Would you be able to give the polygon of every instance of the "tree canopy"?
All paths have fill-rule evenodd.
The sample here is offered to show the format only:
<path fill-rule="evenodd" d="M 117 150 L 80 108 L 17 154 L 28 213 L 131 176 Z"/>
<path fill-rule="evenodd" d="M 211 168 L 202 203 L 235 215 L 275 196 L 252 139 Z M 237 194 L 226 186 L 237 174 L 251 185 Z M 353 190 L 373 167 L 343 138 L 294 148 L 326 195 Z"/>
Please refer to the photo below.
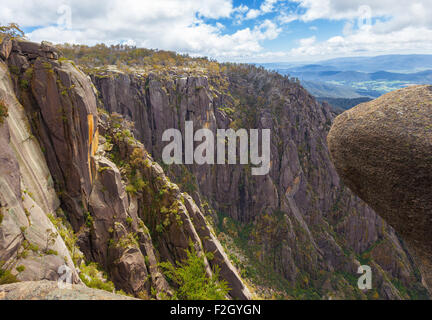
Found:
<path fill-rule="evenodd" d="M 191 249 L 186 251 L 187 255 L 187 260 L 177 263 L 177 268 L 168 262 L 161 263 L 160 265 L 168 279 L 175 283 L 179 287 L 172 298 L 176 300 L 224 300 L 230 290 L 226 281 L 219 279 L 219 268 L 215 267 L 211 276 L 207 276 L 206 268 L 204 260 L 204 256 L 199 256 L 192 244 Z"/>
<path fill-rule="evenodd" d="M 18 24 L 14 23 L 10 23 L 7 25 L 1 25 L 0 23 L 0 34 L 12 37 L 13 38 L 23 38 L 25 35 L 24 31 L 20 28 Z"/>

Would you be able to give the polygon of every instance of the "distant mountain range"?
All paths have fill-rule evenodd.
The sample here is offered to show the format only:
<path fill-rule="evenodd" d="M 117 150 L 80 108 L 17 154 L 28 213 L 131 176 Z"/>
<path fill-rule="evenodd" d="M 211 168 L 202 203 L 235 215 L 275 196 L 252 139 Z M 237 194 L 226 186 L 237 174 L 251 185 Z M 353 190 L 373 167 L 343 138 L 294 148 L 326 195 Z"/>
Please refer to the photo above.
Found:
<path fill-rule="evenodd" d="M 310 71 L 326 71 L 330 70 L 337 71 L 355 71 L 368 73 L 372 73 L 380 70 L 384 70 L 389 72 L 404 73 L 413 73 L 432 69 L 432 55 L 419 55 L 413 54 L 411 55 L 385 55 L 370 57 L 349 57 L 326 60 L 314 64 L 302 63 L 290 63 L 286 62 L 276 63 L 264 63 L 259 65 L 269 69 L 286 69 L 295 70 L 299 68 L 306 72 L 305 67 Z"/>
<path fill-rule="evenodd" d="M 342 85 L 338 85 L 320 81 L 311 81 L 303 80 L 302 83 L 303 87 L 309 91 L 313 96 L 318 97 L 341 98 L 347 99 L 350 98 L 358 98 L 364 96 L 356 92 L 354 88 L 348 86 Z"/>
<path fill-rule="evenodd" d="M 260 65 L 268 69 L 293 77 L 298 78 L 309 92 L 320 100 L 325 99 L 334 101 L 342 101 L 342 106 L 348 107 L 357 100 L 348 103 L 346 99 L 371 98 L 376 98 L 386 93 L 408 86 L 418 84 L 432 84 L 432 55 L 385 55 L 373 57 L 355 57 L 339 58 L 313 63 L 300 64 L 290 63 L 266 63 Z"/>
<path fill-rule="evenodd" d="M 349 82 L 380 81 L 402 81 L 406 82 L 419 83 L 427 82 L 428 83 L 432 82 L 432 70 L 428 70 L 414 73 L 395 73 L 384 71 L 379 71 L 371 73 L 367 73 L 355 71 L 296 71 L 279 69 L 279 73 L 289 74 L 302 80 L 317 81 L 340 81 Z"/>

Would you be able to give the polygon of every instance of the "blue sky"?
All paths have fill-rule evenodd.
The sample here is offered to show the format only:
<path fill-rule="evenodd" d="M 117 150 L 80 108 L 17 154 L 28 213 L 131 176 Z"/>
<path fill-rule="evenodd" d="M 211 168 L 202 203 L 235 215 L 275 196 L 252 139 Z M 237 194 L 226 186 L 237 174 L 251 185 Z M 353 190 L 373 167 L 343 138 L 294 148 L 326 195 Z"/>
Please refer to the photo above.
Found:
<path fill-rule="evenodd" d="M 431 0 L 217 0 L 98 0 L 91 1 L 83 0 L 0 0 L 0 23 L 17 22 L 24 28 L 30 40 L 39 41 L 46 40 L 56 43 L 79 43 L 92 45 L 103 42 L 107 44 L 125 43 L 141 47 L 165 49 L 200 56 L 207 56 L 223 61 L 260 62 L 275 62 L 314 61 L 336 57 L 404 53 L 432 53 L 432 9 Z"/>

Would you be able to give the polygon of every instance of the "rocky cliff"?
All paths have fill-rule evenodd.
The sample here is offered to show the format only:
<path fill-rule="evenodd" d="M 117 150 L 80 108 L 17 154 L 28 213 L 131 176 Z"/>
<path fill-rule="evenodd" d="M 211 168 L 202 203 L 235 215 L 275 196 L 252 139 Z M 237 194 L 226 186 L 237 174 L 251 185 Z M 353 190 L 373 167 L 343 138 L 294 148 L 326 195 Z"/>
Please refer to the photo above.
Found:
<path fill-rule="evenodd" d="M 89 70 L 105 109 L 122 115 L 135 124 L 133 133 L 160 162 L 163 148 L 162 135 L 165 129 L 178 128 L 185 138 L 185 121 L 193 121 L 195 128 L 209 128 L 216 136 L 216 129 L 254 128 L 271 130 L 271 174 L 264 176 L 251 176 L 250 166 L 232 165 L 173 165 L 165 168 L 171 178 L 190 193 L 196 202 L 217 227 L 221 241 L 225 244 L 237 266 L 254 283 L 260 283 L 258 291 L 265 295 L 286 290 L 281 296 L 299 298 L 316 298 L 320 297 L 353 298 L 366 297 L 357 289 L 352 277 L 360 264 L 371 264 L 376 273 L 375 291 L 369 292 L 369 296 L 391 299 L 405 298 L 423 291 L 416 269 L 402 244 L 392 229 L 380 217 L 342 185 L 330 159 L 326 144 L 326 137 L 334 116 L 328 106 L 317 103 L 299 84 L 281 76 L 250 66 L 226 65 L 217 68 L 174 67 L 155 70 L 146 68 L 121 69 L 113 67 Z M 273 288 L 268 291 L 261 286 Z"/>
<path fill-rule="evenodd" d="M 2 124 L 2 146 L 6 151 L 2 157 L 2 182 L 1 197 L 3 222 L 0 227 L 2 268 L 15 274 L 18 280 L 58 279 L 58 267 L 66 263 L 70 268 L 84 270 L 94 261 L 114 284 L 116 289 L 141 297 L 171 296 L 172 290 L 157 264 L 162 261 L 177 262 L 186 257 L 185 249 L 192 243 L 200 254 L 211 251 L 212 259 L 205 257 L 209 276 L 217 265 L 222 276 L 229 284 L 231 298 L 250 299 L 250 292 L 244 285 L 200 211 L 191 198 L 166 178 L 160 166 L 153 161 L 141 144 L 134 139 L 122 119 L 98 113 L 95 91 L 90 79 L 70 62 L 58 58 L 58 53 L 53 47 L 13 39 L 7 55 L 7 64 L 2 61 L 2 104 L 9 113 Z M 132 192 L 127 187 L 133 185 L 139 177 L 139 187 Z M 21 139 L 11 138 L 11 132 Z M 161 225 L 164 232 L 156 232 Z M 22 251 L 27 252 L 22 259 Z M 33 267 L 37 260 L 42 261 Z"/>
<path fill-rule="evenodd" d="M 179 66 L 159 64 L 152 66 L 82 68 L 79 49 L 72 54 L 61 48 L 77 64 L 64 58 L 59 50 L 47 44 L 5 39 L 1 45 L 0 101 L 3 109 L 0 127 L 0 141 L 2 148 L 0 175 L 1 188 L 0 257 L 2 273 L 22 281 L 57 280 L 59 267 L 65 264 L 73 271 L 73 281 L 124 292 L 140 298 L 168 298 L 177 287 L 163 275 L 159 262 L 177 262 L 187 257 L 185 251 L 191 244 L 204 260 L 208 277 L 217 267 L 231 288 L 230 297 L 236 299 L 251 298 L 250 286 L 258 297 L 304 299 L 338 298 L 405 299 L 427 297 L 416 266 L 394 231 L 371 209 L 342 185 L 330 159 L 326 143 L 326 137 L 334 116 L 328 105 L 317 103 L 299 84 L 277 74 L 245 65 L 226 65 L 191 59 Z M 253 176 L 249 165 L 166 165 L 161 162 L 164 129 L 176 128 L 185 133 L 185 121 L 193 121 L 195 128 L 271 129 L 271 166 L 269 175 Z M 357 287 L 357 267 L 362 264 L 369 264 L 374 272 L 372 290 L 362 292 Z"/>

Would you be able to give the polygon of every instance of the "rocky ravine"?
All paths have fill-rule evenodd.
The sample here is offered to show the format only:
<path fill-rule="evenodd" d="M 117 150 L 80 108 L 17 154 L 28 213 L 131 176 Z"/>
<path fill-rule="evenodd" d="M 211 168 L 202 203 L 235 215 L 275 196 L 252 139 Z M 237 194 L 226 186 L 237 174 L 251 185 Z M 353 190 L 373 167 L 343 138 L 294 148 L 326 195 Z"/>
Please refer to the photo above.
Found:
<path fill-rule="evenodd" d="M 4 151 L 0 157 L 0 197 L 2 217 L 0 225 L 0 262 L 20 280 L 35 281 L 44 279 L 56 280 L 58 267 L 66 263 L 73 270 L 75 283 L 82 282 L 78 276 L 84 261 L 98 263 L 118 289 L 139 297 L 167 297 L 173 290 L 159 268 L 158 262 L 182 260 L 191 240 L 198 252 L 212 252 L 214 257 L 206 260 L 209 274 L 216 264 L 221 268 L 221 276 L 230 283 L 232 299 L 249 299 L 252 295 L 239 275 L 239 269 L 253 286 L 261 269 L 265 280 L 271 277 L 278 280 L 264 284 L 279 293 L 283 289 L 285 298 L 367 298 L 400 299 L 423 297 L 424 288 L 408 253 L 392 229 L 373 211 L 341 185 L 328 153 L 325 139 L 334 116 L 328 106 L 317 103 L 300 85 L 278 75 L 248 66 L 230 66 L 216 75 L 207 70 L 194 71 L 176 68 L 160 72 L 120 71 L 114 68 L 90 72 L 91 79 L 50 45 L 16 40 L 2 42 L 0 99 L 10 114 L 0 126 L 0 145 Z M 270 174 L 262 177 L 250 176 L 250 166 L 160 166 L 162 132 L 170 127 L 184 130 L 185 120 L 194 121 L 195 128 L 268 128 L 272 130 L 271 151 L 272 162 Z M 356 288 L 357 267 L 363 263 L 371 265 L 374 271 L 374 290 L 362 292 Z"/>
<path fill-rule="evenodd" d="M 335 121 L 328 138 L 330 150 L 337 169 L 341 177 L 351 189 L 375 209 L 389 224 L 393 226 L 406 242 L 416 258 L 429 288 L 432 288 L 432 192 L 432 86 L 414 86 L 390 93 L 370 103 L 362 104 L 338 117 Z"/>
<path fill-rule="evenodd" d="M 357 291 L 350 275 L 355 274 L 360 263 L 370 264 L 375 271 L 374 286 L 377 290 L 375 296 L 387 299 L 407 298 L 405 286 L 416 292 L 424 292 L 412 261 L 392 229 L 374 212 L 342 185 L 330 159 L 325 139 L 333 118 L 329 106 L 319 104 L 297 83 L 255 67 L 228 65 L 222 73 L 213 73 L 174 68 L 165 72 L 123 71 L 113 68 L 91 70 L 90 74 L 105 108 L 110 112 L 116 112 L 135 123 L 134 134 L 159 161 L 163 149 L 162 134 L 166 128 L 176 128 L 184 132 L 184 121 L 193 121 L 195 128 L 205 127 L 215 132 L 216 128 L 250 128 L 271 129 L 271 170 L 268 176 L 251 176 L 249 166 L 232 165 L 228 166 L 192 165 L 165 168 L 173 179 L 190 192 L 196 202 L 219 227 L 221 240 L 228 234 L 237 243 L 243 243 L 251 258 L 259 263 L 257 269 L 269 273 L 289 289 L 291 298 L 316 298 L 320 297 L 349 298 L 366 297 Z M 254 279 L 254 271 L 247 260 L 236 264 Z"/>
<path fill-rule="evenodd" d="M 66 263 L 74 272 L 76 284 L 81 281 L 76 275 L 83 260 L 97 262 L 106 272 L 117 288 L 136 296 L 170 295 L 172 290 L 159 269 L 158 261 L 178 261 L 185 258 L 185 251 L 192 242 L 198 252 L 212 252 L 215 258 L 207 262 L 209 275 L 214 264 L 220 266 L 222 277 L 227 280 L 231 289 L 230 295 L 237 299 L 247 299 L 251 296 L 200 211 L 191 198 L 166 178 L 161 167 L 152 160 L 141 144 L 130 136 L 121 118 L 112 120 L 108 115 L 98 115 L 95 91 L 90 79 L 71 63 L 58 58 L 57 50 L 44 44 L 13 40 L 4 61 L 0 61 L 1 75 L 1 102 L 8 109 L 9 115 L 1 126 L 2 155 L 1 160 L 1 186 L 0 196 L 2 215 L 0 230 L 0 260 L 4 262 L 1 267 L 13 271 L 19 280 L 58 280 L 57 267 Z M 129 194 L 125 190 L 132 177 L 120 172 L 119 168 L 110 158 L 120 162 L 133 161 L 134 170 L 140 170 L 140 178 L 146 187 Z M 154 229 L 163 223 L 164 233 L 156 233 L 158 250 L 146 224 Z M 107 139 L 114 143 L 115 150 L 111 151 L 113 144 L 105 143 Z"/>

